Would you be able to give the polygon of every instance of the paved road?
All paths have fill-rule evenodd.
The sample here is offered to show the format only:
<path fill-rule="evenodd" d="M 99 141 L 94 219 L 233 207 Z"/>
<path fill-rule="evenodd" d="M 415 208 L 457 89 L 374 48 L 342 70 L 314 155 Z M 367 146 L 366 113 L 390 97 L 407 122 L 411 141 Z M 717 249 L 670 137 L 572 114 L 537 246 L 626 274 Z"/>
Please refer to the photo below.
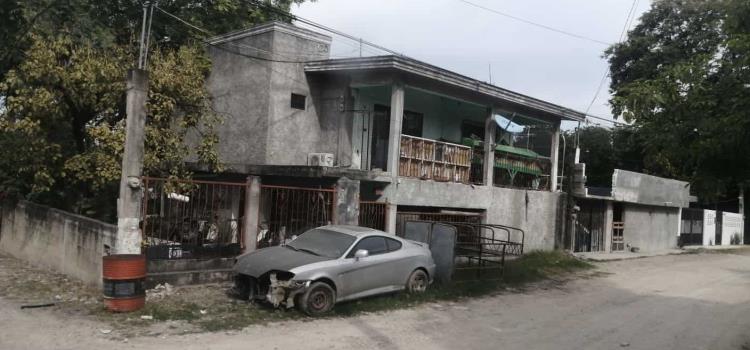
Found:
<path fill-rule="evenodd" d="M 239 332 L 131 339 L 126 342 L 111 340 L 112 336 L 99 333 L 100 326 L 81 319 L 64 319 L 44 310 L 18 310 L 17 306 L 0 299 L 0 349 L 84 349 L 121 348 L 156 349 L 411 349 L 734 349 L 750 349 L 750 255 L 722 254 L 701 254 L 659 257 L 602 263 L 598 276 L 546 287 L 524 293 L 503 295 L 462 303 L 428 305 L 413 309 L 342 319 L 330 319 L 251 327 Z"/>

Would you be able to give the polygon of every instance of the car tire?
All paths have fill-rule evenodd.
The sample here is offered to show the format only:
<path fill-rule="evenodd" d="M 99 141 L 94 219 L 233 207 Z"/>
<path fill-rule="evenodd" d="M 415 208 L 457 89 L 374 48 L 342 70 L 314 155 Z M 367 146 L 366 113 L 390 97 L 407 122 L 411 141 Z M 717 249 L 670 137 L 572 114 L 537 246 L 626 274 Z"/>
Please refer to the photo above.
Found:
<path fill-rule="evenodd" d="M 429 278 L 426 272 L 420 269 L 417 269 L 412 272 L 407 281 L 406 286 L 406 291 L 409 293 L 421 293 L 425 292 L 429 283 Z"/>
<path fill-rule="evenodd" d="M 302 312 L 303 312 L 309 316 L 315 317 L 320 316 L 330 311 L 333 307 L 335 303 L 335 292 L 331 286 L 323 282 L 315 282 L 307 290 L 300 299 L 300 303 L 298 304 Z"/>

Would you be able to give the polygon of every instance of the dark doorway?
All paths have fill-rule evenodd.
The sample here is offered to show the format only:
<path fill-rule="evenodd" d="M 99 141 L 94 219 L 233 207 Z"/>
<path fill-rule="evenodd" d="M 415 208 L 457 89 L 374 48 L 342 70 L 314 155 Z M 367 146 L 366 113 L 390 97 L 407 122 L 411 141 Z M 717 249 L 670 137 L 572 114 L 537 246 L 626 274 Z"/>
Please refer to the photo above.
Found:
<path fill-rule="evenodd" d="M 716 212 L 715 225 L 715 236 L 714 245 L 721 245 L 722 243 L 722 236 L 723 216 L 723 212 L 717 210 Z"/>
<path fill-rule="evenodd" d="M 382 105 L 375 105 L 374 108 L 371 141 L 371 156 L 370 169 L 380 169 L 387 172 L 388 139 L 390 126 L 390 107 Z"/>

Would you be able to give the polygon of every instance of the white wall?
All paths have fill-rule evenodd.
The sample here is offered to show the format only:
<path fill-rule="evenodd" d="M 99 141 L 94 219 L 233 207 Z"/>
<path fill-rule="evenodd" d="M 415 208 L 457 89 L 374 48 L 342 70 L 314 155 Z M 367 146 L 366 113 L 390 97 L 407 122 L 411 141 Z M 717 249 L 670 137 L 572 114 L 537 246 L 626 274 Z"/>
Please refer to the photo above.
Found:
<path fill-rule="evenodd" d="M 722 240 L 721 245 L 730 245 L 732 237 L 736 235 L 740 236 L 740 245 L 743 241 L 742 218 L 741 214 L 735 213 L 727 213 L 722 213 L 723 217 L 722 226 Z"/>
<path fill-rule="evenodd" d="M 716 211 L 712 210 L 704 210 L 703 229 L 703 245 L 706 246 L 712 245 L 714 244 L 716 229 Z"/>

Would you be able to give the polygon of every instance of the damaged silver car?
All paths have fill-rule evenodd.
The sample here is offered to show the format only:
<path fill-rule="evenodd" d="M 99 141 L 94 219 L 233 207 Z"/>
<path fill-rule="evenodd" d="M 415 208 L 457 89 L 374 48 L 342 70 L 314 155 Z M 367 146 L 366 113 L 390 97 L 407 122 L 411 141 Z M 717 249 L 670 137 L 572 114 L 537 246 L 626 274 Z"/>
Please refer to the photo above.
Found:
<path fill-rule="evenodd" d="M 374 229 L 352 226 L 324 226 L 307 231 L 286 245 L 262 249 L 239 256 L 234 266 L 235 278 L 235 290 L 240 297 L 249 300 L 264 300 L 276 307 L 297 307 L 308 315 L 315 316 L 331 311 L 335 303 L 379 294 L 405 290 L 412 292 L 424 292 L 432 281 L 436 265 L 426 244 L 403 239 Z"/>

